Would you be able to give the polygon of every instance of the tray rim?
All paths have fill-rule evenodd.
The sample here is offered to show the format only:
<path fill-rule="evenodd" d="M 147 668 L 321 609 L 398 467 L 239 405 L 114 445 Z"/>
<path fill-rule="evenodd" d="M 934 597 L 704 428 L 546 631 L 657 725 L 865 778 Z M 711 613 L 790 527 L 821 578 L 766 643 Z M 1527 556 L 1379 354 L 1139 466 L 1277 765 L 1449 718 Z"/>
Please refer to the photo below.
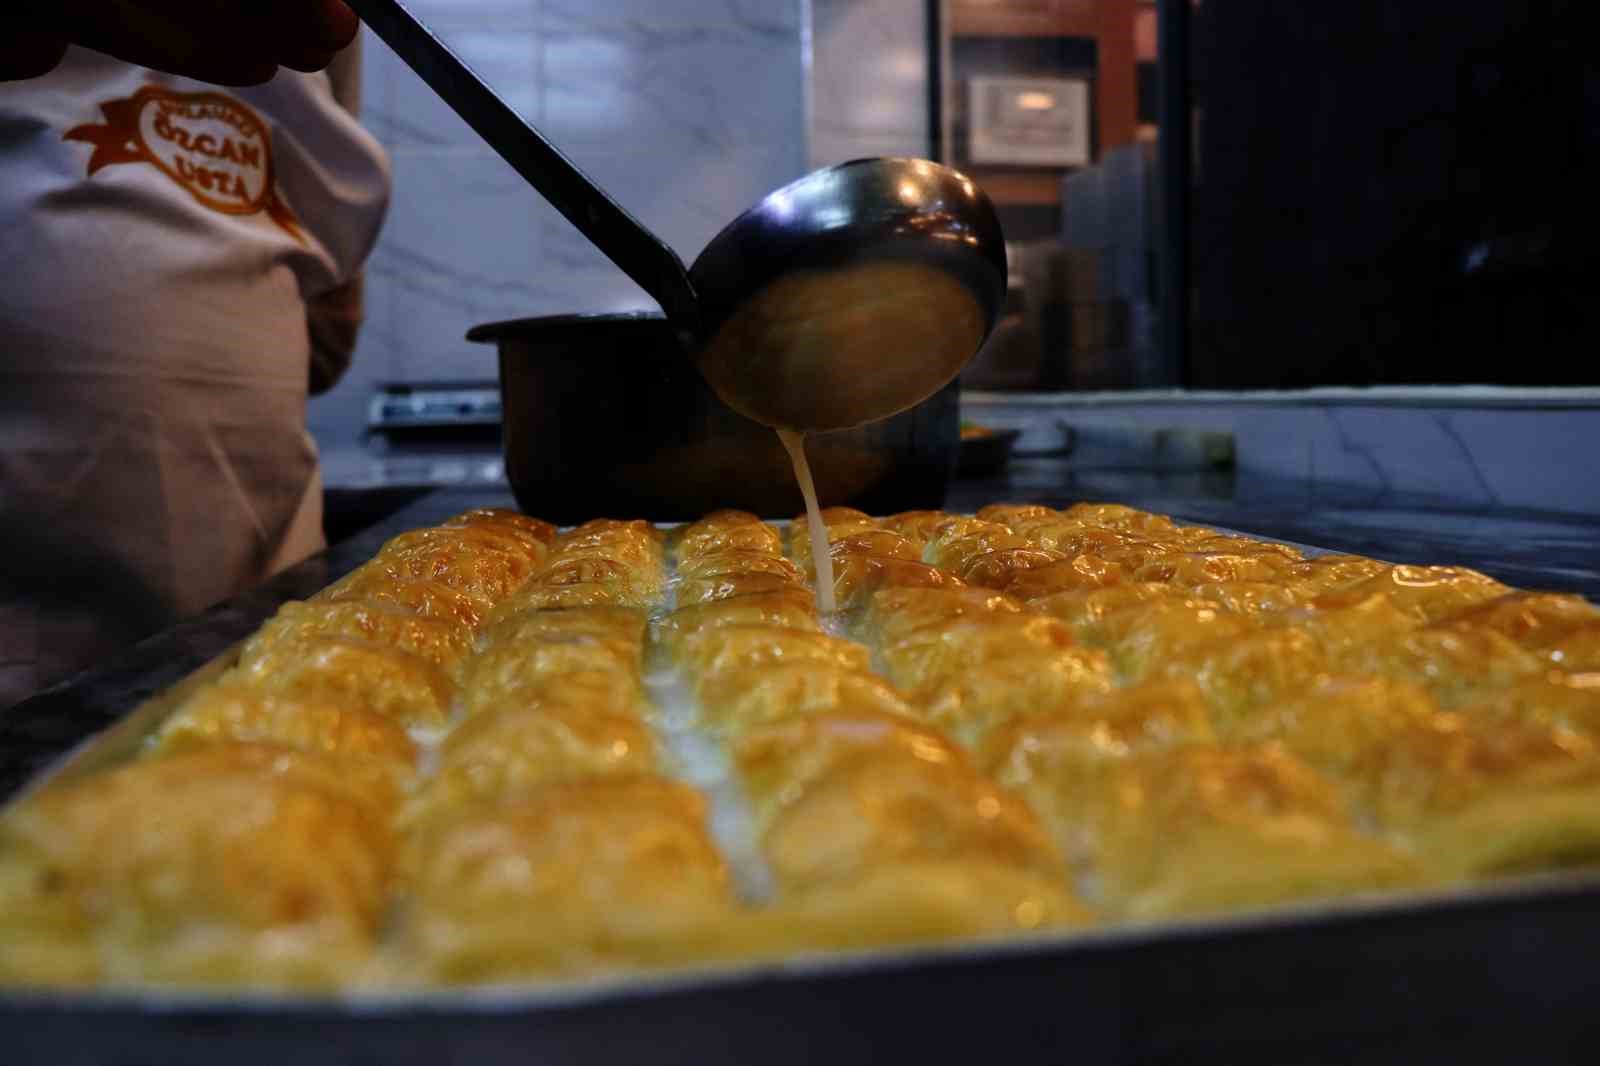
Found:
<path fill-rule="evenodd" d="M 930 967 L 1045 959 L 1062 963 L 1144 948 L 1278 936 L 1388 922 L 1524 904 L 1588 901 L 1600 906 L 1600 869 L 1547 871 L 1470 884 L 1463 889 L 1390 890 L 1256 908 L 1240 913 L 1196 916 L 1060 930 L 1042 934 L 973 939 L 895 948 L 846 949 L 747 962 L 619 972 L 595 978 L 438 987 L 404 986 L 309 992 L 199 986 L 0 987 L 0 1011 L 31 1008 L 126 1010 L 204 1017 L 232 1015 L 269 1017 L 287 1011 L 376 1021 L 420 1012 L 496 1016 L 620 1006 L 629 1002 L 706 994 L 754 983 L 781 984 L 866 974 L 887 976 Z"/>

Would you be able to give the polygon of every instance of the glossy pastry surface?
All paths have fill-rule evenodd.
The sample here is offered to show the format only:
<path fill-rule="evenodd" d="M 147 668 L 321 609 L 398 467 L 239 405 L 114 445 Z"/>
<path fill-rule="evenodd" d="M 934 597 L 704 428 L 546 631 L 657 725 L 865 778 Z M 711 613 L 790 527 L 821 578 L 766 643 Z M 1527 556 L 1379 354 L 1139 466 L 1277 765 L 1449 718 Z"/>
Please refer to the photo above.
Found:
<path fill-rule="evenodd" d="M 1121 504 L 994 503 L 977 514 L 822 512 L 839 611 L 820 613 L 807 529 L 726 510 L 674 528 L 604 517 L 567 530 L 508 510 L 482 509 L 391 539 L 371 561 L 307 601 L 284 604 L 209 681 L 196 681 L 125 763 L 64 778 L 0 812 L 0 984 L 350 989 L 565 980 L 829 951 L 998 937 L 1449 885 L 1600 861 L 1600 610 L 1576 597 L 1514 590 L 1476 571 L 1317 553 L 1178 522 Z"/>
<path fill-rule="evenodd" d="M 352 777 L 340 764 L 285 748 L 227 743 L 135 764 L 42 794 L 0 820 L 0 981 L 42 979 L 50 983 L 163 983 L 332 987 L 351 977 L 374 941 L 395 854 L 387 817 L 395 792 L 379 778 Z"/>

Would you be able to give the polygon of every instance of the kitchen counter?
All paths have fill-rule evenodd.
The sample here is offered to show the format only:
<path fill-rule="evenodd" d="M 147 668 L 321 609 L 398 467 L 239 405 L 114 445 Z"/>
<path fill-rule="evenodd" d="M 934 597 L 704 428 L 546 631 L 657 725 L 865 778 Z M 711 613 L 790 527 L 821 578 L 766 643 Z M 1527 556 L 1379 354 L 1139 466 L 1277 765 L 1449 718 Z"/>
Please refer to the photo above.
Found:
<path fill-rule="evenodd" d="M 948 509 L 970 511 L 996 500 L 1027 500 L 1062 506 L 1081 500 L 1112 500 L 1171 514 L 1184 520 L 1404 562 L 1449 563 L 1476 567 L 1517 586 L 1581 593 L 1600 601 L 1600 519 L 1526 511 L 1452 511 L 1392 503 L 1382 507 L 1308 504 L 1292 485 L 1277 494 L 1271 484 L 1252 479 L 1243 493 L 1236 474 L 1226 471 L 1157 474 L 1137 471 L 1076 471 L 1060 458 L 1018 458 L 1002 474 L 956 480 L 947 501 Z M 285 601 L 307 597 L 372 557 L 386 539 L 402 531 L 439 522 L 472 506 L 514 506 L 508 490 L 493 484 L 431 489 L 375 525 L 240 596 L 142 642 L 106 664 L 0 713 L 0 800 L 76 744 L 81 737 L 121 718 L 138 704 L 248 636 Z"/>

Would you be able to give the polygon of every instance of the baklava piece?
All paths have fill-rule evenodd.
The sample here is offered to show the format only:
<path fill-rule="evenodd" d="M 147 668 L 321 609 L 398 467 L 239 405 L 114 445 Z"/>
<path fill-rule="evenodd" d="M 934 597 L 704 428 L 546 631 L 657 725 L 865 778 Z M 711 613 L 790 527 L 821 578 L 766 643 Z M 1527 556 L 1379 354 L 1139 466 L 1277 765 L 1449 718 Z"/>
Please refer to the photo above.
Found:
<path fill-rule="evenodd" d="M 866 630 L 881 644 L 892 643 L 924 627 L 940 625 L 970 616 L 985 616 L 993 614 L 1017 614 L 1023 611 L 1022 603 L 1006 594 L 984 589 L 962 588 L 902 588 L 884 589 L 873 596 L 866 619 Z"/>
<path fill-rule="evenodd" d="M 1393 568 L 1392 564 L 1361 556 L 1345 554 L 1329 554 L 1312 558 L 1291 566 L 1284 575 L 1285 582 L 1300 598 L 1309 599 L 1343 590 L 1386 573 Z"/>
<path fill-rule="evenodd" d="M 922 561 L 959 574 L 970 561 L 978 556 L 993 551 L 1031 547 L 1026 539 L 1014 533 L 1006 526 L 987 521 L 971 520 L 948 525 L 928 542 L 922 551 Z"/>
<path fill-rule="evenodd" d="M 656 626 L 661 640 L 671 650 L 696 633 L 726 626 L 753 625 L 820 631 L 814 592 L 799 586 L 685 606 L 665 616 Z"/>
<path fill-rule="evenodd" d="M 1567 730 L 1600 742 L 1600 673 L 1546 670 L 1517 680 L 1508 685 L 1468 697 L 1459 708 L 1463 717 L 1493 721 L 1505 719 L 1550 728 Z"/>
<path fill-rule="evenodd" d="M 1032 547 L 1060 552 L 1069 557 L 1085 554 L 1099 557 L 1109 550 L 1119 549 L 1144 539 L 1132 534 L 1058 517 L 1023 523 L 1015 531 L 1024 537 Z"/>
<path fill-rule="evenodd" d="M 1446 707 L 1470 698 L 1475 691 L 1503 685 L 1539 671 L 1539 658 L 1493 630 L 1478 628 L 1443 629 L 1430 627 L 1412 630 L 1388 639 L 1362 643 L 1344 652 L 1336 660 L 1343 672 L 1375 675 L 1412 681 L 1425 687 Z"/>
<path fill-rule="evenodd" d="M 484 528 L 500 533 L 512 536 L 527 545 L 548 550 L 554 543 L 558 534 L 558 528 L 550 523 L 512 510 L 500 508 L 475 508 L 454 516 L 443 524 L 445 528 L 458 527 Z"/>
<path fill-rule="evenodd" d="M 1195 598 L 1216 603 L 1231 612 L 1248 616 L 1263 616 L 1280 615 L 1298 606 L 1301 598 L 1286 585 L 1275 581 L 1257 581 L 1229 580 L 1196 584 L 1189 591 Z"/>
<path fill-rule="evenodd" d="M 828 713 L 877 713 L 912 718 L 916 715 L 908 701 L 881 677 L 864 670 L 811 662 L 801 662 L 738 668 L 719 672 L 703 679 L 697 687 L 702 721 L 716 733 L 735 733 L 791 716 L 805 716 Z"/>
<path fill-rule="evenodd" d="M 1163 655 L 1157 673 L 1168 678 L 1192 678 L 1206 695 L 1220 720 L 1230 721 L 1249 717 L 1261 708 L 1297 695 L 1329 673 L 1333 661 L 1311 633 L 1291 625 L 1264 629 L 1242 629 L 1202 643 L 1188 644 Z"/>
<path fill-rule="evenodd" d="M 1061 512 L 1062 517 L 1113 529 L 1148 536 L 1170 536 L 1176 534 L 1177 526 L 1170 518 L 1119 504 L 1085 502 L 1072 505 Z"/>
<path fill-rule="evenodd" d="M 541 787 L 492 806 L 466 806 L 454 817 L 427 822 L 412 843 L 416 877 L 401 934 L 403 968 L 423 980 L 450 983 L 509 981 L 534 977 L 573 976 L 688 962 L 708 954 L 707 943 L 720 943 L 737 913 L 726 866 L 707 832 L 705 803 L 695 791 L 654 776 L 605 778 Z"/>
<path fill-rule="evenodd" d="M 1415 851 L 1433 870 L 1446 877 L 1495 875 L 1586 863 L 1600 859 L 1600 763 L 1592 740 L 1564 729 L 1514 722 L 1485 723 L 1443 712 L 1432 721 L 1395 734 L 1369 752 L 1355 779 L 1368 787 L 1380 823 Z"/>
<path fill-rule="evenodd" d="M 162 984 L 332 988 L 350 979 L 372 950 L 394 856 L 389 821 L 393 795 L 375 778 L 350 775 L 349 764 L 279 747 L 225 744 L 127 766 L 48 789 L 0 817 L 0 979 L 47 984 Z"/>
<path fill-rule="evenodd" d="M 954 936 L 1003 935 L 1051 925 L 1081 924 L 1091 918 L 1064 887 L 1060 857 L 1025 805 L 977 775 L 960 751 L 938 735 L 892 718 L 851 715 L 789 719 L 746 736 L 735 750 L 736 761 L 757 808 L 762 849 L 779 890 L 773 909 L 801 940 L 821 946 L 864 945 L 932 940 Z"/>
<path fill-rule="evenodd" d="M 586 698 L 583 688 L 550 691 L 548 698 L 475 715 L 451 731 L 439 751 L 435 773 L 411 804 L 409 820 L 437 818 L 469 805 L 499 802 L 540 785 L 591 778 L 646 775 L 656 770 L 656 748 L 651 732 L 632 708 L 611 706 Z"/>
<path fill-rule="evenodd" d="M 168 753 L 232 742 L 267 743 L 328 756 L 378 760 L 409 772 L 416 762 L 417 748 L 403 727 L 392 719 L 340 701 L 297 698 L 231 682 L 208 685 L 189 699 L 166 721 L 150 743 L 153 751 Z"/>
<path fill-rule="evenodd" d="M 1077 802 L 1054 811 L 1058 831 L 1085 843 L 1089 878 L 1104 905 L 1122 915 L 1137 918 L 1241 908 L 1408 884 L 1419 878 L 1417 865 L 1399 850 L 1359 832 L 1346 812 L 1336 785 L 1282 748 L 1273 745 L 1233 748 L 1189 744 L 1131 756 L 1111 765 L 1098 785 L 1072 798 Z"/>
<path fill-rule="evenodd" d="M 1275 620 L 1281 623 L 1294 625 L 1311 634 L 1328 653 L 1337 659 L 1362 646 L 1382 642 L 1391 642 L 1420 627 L 1421 623 L 1382 594 L 1374 594 L 1337 606 L 1322 605 L 1299 608 Z"/>
<path fill-rule="evenodd" d="M 565 689 L 604 709 L 625 712 L 637 707 L 641 696 L 634 652 L 613 642 L 589 637 L 573 637 L 561 639 L 498 644 L 470 659 L 463 674 L 462 701 L 467 716 L 559 698 Z"/>
<path fill-rule="evenodd" d="M 549 555 L 505 608 L 506 614 L 532 610 L 609 606 L 648 608 L 660 600 L 665 578 L 663 545 L 660 533 L 644 521 L 594 520 L 558 536 Z"/>
<path fill-rule="evenodd" d="M 1100 631 L 1107 618 L 1116 612 L 1158 601 L 1196 599 L 1161 583 L 1124 583 L 1101 588 L 1083 589 L 1054 593 L 1028 602 L 1030 610 L 1061 619 L 1069 625 L 1078 639 L 1088 643 L 1100 642 Z"/>
<path fill-rule="evenodd" d="M 783 557 L 755 551 L 727 550 L 683 559 L 678 566 L 678 577 L 685 580 L 756 574 L 767 574 L 783 578 L 789 584 L 799 585 L 804 583 L 805 577 L 795 563 Z"/>
<path fill-rule="evenodd" d="M 976 742 L 998 726 L 1013 719 L 1055 711 L 1112 690 L 1112 674 L 1106 654 L 1095 649 L 1073 648 L 1032 654 L 1005 655 L 975 665 L 911 692 L 909 697 L 924 717 L 968 742 Z"/>
<path fill-rule="evenodd" d="M 637 668 L 642 661 L 648 621 L 647 613 L 639 609 L 616 607 L 592 607 L 522 612 L 504 617 L 480 636 L 478 645 L 484 649 L 499 646 L 518 646 L 541 642 L 598 644 L 615 654 L 616 658 Z"/>
<path fill-rule="evenodd" d="M 1127 576 L 1120 565 L 1089 554 L 1080 554 L 1075 556 L 1052 561 L 1038 566 L 1027 567 L 1015 574 L 1003 587 L 1008 594 L 1022 601 L 1030 601 L 1061 593 L 1096 589 L 1121 584 Z M 974 584 L 995 586 L 986 581 L 974 580 Z"/>
<path fill-rule="evenodd" d="M 677 603 L 681 606 L 691 606 L 755 595 L 779 593 L 798 586 L 793 578 L 783 574 L 754 572 L 719 575 L 709 577 L 684 579 L 677 587 Z"/>
<path fill-rule="evenodd" d="M 946 571 L 920 562 L 897 558 L 860 554 L 843 554 L 834 559 L 834 587 L 836 603 L 840 609 L 849 610 L 864 606 L 880 590 L 891 588 L 950 589 L 962 587 L 963 582 Z"/>
<path fill-rule="evenodd" d="M 1132 580 L 1162 582 L 1186 588 L 1223 582 L 1273 582 L 1278 580 L 1290 564 L 1280 556 L 1272 553 L 1251 553 L 1244 551 L 1230 553 L 1189 551 L 1164 554 L 1151 559 L 1133 571 Z"/>
<path fill-rule="evenodd" d="M 899 513 L 882 519 L 879 524 L 882 529 L 893 532 L 905 537 L 921 549 L 946 525 L 957 517 L 949 513 L 941 511 L 920 510 Z"/>
<path fill-rule="evenodd" d="M 1465 629 L 1481 628 L 1494 630 L 1558 668 L 1570 671 L 1600 671 L 1600 610 L 1581 597 L 1546 593 L 1516 592 L 1487 601 L 1437 622 L 1440 628 Z"/>
<path fill-rule="evenodd" d="M 821 509 L 820 516 L 829 544 L 857 534 L 871 532 L 882 528 L 879 521 L 858 510 L 842 507 L 831 507 Z M 812 549 L 807 516 L 802 514 L 791 521 L 789 529 L 788 555 L 808 572 L 812 570 Z"/>
<path fill-rule="evenodd" d="M 1127 679 L 1137 682 L 1187 650 L 1217 645 L 1241 635 L 1252 627 L 1246 618 L 1229 612 L 1209 601 L 1166 597 L 1124 607 L 1106 614 L 1097 624 L 1084 627 L 1082 635 L 1086 642 L 1099 645 L 1109 652 L 1118 671 Z"/>
<path fill-rule="evenodd" d="M 1421 687 L 1405 681 L 1367 678 L 1327 681 L 1251 723 L 1257 736 L 1269 736 L 1339 780 L 1357 810 L 1415 854 L 1433 876 L 1449 879 L 1548 867 L 1600 857 L 1600 765 L 1593 740 L 1558 723 L 1545 723 L 1538 714 L 1517 715 L 1514 708 L 1478 707 L 1478 713 L 1446 713 Z"/>
<path fill-rule="evenodd" d="M 1384 595 L 1397 607 L 1424 623 L 1437 621 L 1471 606 L 1499 597 L 1511 591 L 1507 586 L 1475 571 L 1459 567 L 1399 565 L 1391 567 L 1354 584 L 1324 594 L 1317 601 L 1319 605 L 1343 606 L 1376 594 Z"/>
<path fill-rule="evenodd" d="M 1017 657 L 1034 657 L 1043 652 L 1071 651 L 1075 645 L 1068 627 L 1057 619 L 1039 615 L 1001 613 L 986 615 L 971 615 L 943 625 L 919 628 L 879 647 L 890 680 L 904 689 L 923 688 L 954 679 L 959 673 L 979 665 Z"/>
<path fill-rule="evenodd" d="M 983 766 L 999 784 L 1015 789 L 1057 831 L 1066 854 L 1080 864 L 1091 856 L 1090 826 L 1080 817 L 1088 792 L 1104 786 L 1105 771 L 1128 757 L 1188 744 L 1211 743 L 1215 738 L 1206 702 L 1198 686 L 1189 681 L 1160 681 L 1098 694 L 1086 695 L 1071 705 L 1016 719 L 991 733 L 981 747 Z"/>
<path fill-rule="evenodd" d="M 684 559 L 730 550 L 758 552 L 767 555 L 782 555 L 782 537 L 778 530 L 751 513 L 730 510 L 714 512 L 683 528 L 675 540 L 675 548 L 678 558 Z"/>
<path fill-rule="evenodd" d="M 869 654 L 866 648 L 853 642 L 812 630 L 750 625 L 729 625 L 695 633 L 681 642 L 678 653 L 680 664 L 700 679 L 736 670 L 798 662 L 860 670 L 869 669 Z"/>
<path fill-rule="evenodd" d="M 450 672 L 472 649 L 473 631 L 457 622 L 423 616 L 404 610 L 368 602 L 337 601 L 333 602 L 288 602 L 243 645 L 240 662 L 247 668 L 255 659 L 275 648 L 291 654 L 312 649 L 327 637 L 344 637 L 382 645 L 415 655 Z"/>
<path fill-rule="evenodd" d="M 225 675 L 228 680 L 288 698 L 343 705 L 375 713 L 408 726 L 440 726 L 449 718 L 455 686 L 441 668 L 419 657 L 391 647 L 351 638 L 328 637 L 304 644 L 280 644 L 259 649 L 248 661 Z"/>
<path fill-rule="evenodd" d="M 975 512 L 977 518 L 1014 528 L 1018 523 L 1046 517 L 1059 517 L 1059 512 L 1047 506 L 1039 504 L 1002 504 L 989 504 Z"/>
<path fill-rule="evenodd" d="M 429 580 L 498 602 L 522 586 L 544 560 L 544 551 L 534 549 L 520 539 L 480 527 L 465 526 L 459 527 L 437 527 L 400 535 L 386 543 L 371 565 L 395 578 Z"/>
<path fill-rule="evenodd" d="M 431 580 L 400 578 L 375 567 L 363 566 L 313 597 L 312 602 L 365 602 L 459 625 L 471 630 L 478 630 L 495 606 L 492 599 Z"/>

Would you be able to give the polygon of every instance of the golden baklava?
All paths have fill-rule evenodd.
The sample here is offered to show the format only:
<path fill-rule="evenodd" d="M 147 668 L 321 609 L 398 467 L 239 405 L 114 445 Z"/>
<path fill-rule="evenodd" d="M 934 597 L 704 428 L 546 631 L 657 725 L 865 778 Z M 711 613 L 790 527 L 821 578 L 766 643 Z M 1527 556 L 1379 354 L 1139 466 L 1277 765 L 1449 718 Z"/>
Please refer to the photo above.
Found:
<path fill-rule="evenodd" d="M 216 675 L 185 688 L 133 760 L 63 776 L 0 812 L 0 983 L 38 985 L 216 985 L 319 990 L 563 979 L 861 947 L 1000 937 L 1438 884 L 1600 861 L 1600 611 L 1579 597 L 1515 591 L 1475 571 L 1306 552 L 1113 504 L 1018 504 L 881 516 L 835 507 L 820 514 L 839 611 L 819 613 L 811 536 L 729 509 L 677 528 L 603 518 L 567 530 L 511 512 L 483 508 L 388 541 L 371 561 L 306 602 L 284 604 Z"/>

